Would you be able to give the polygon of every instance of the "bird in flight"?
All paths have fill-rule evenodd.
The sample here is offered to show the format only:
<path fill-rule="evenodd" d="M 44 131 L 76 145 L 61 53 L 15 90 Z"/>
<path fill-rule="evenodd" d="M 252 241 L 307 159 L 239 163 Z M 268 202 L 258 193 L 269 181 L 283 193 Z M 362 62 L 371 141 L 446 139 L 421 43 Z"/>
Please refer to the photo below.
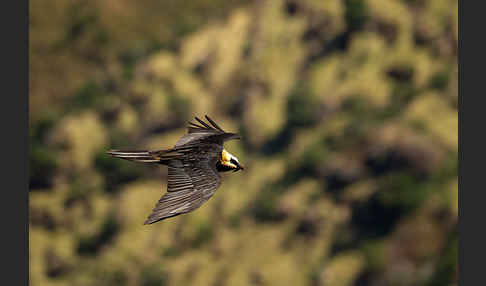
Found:
<path fill-rule="evenodd" d="M 188 133 L 179 139 L 172 149 L 151 151 L 109 150 L 108 154 L 115 157 L 137 162 L 161 164 L 168 166 L 168 178 L 167 191 L 157 203 L 144 224 L 151 224 L 172 217 L 190 212 L 198 208 L 212 196 L 221 183 L 221 178 L 219 172 L 236 171 L 244 169 L 237 158 L 223 148 L 223 142 L 234 139 L 241 139 L 238 134 L 224 132 L 210 117 L 205 116 L 209 124 L 196 117 L 198 124 L 189 121 Z"/>

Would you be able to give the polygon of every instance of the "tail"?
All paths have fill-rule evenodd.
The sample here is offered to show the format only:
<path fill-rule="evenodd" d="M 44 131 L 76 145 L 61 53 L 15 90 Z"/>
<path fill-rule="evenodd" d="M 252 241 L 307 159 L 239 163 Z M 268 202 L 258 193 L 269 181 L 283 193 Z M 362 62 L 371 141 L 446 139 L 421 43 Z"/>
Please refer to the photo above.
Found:
<path fill-rule="evenodd" d="M 140 151 L 118 150 L 110 150 L 106 152 L 106 153 L 114 157 L 115 157 L 128 160 L 137 162 L 150 163 L 162 163 L 161 159 L 156 152 L 148 151 Z"/>

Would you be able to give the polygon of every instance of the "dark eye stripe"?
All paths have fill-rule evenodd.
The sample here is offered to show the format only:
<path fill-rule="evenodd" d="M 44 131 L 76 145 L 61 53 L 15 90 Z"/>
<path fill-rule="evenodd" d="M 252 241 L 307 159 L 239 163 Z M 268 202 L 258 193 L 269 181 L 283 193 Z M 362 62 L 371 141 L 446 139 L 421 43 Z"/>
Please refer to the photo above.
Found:
<path fill-rule="evenodd" d="M 233 159 L 230 159 L 230 161 L 232 164 L 237 165 L 238 164 L 235 159 L 231 158 Z"/>

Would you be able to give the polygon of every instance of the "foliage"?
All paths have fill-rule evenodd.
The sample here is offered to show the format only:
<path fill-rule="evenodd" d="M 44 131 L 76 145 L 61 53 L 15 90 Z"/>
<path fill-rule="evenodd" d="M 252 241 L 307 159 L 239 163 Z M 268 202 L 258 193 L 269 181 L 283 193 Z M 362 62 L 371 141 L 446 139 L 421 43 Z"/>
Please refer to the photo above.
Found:
<path fill-rule="evenodd" d="M 450 0 L 378 0 L 152 1 L 30 1 L 30 154 L 29 207 L 30 285 L 457 285 L 457 106 L 457 76 L 458 2 Z M 171 147 L 184 132 L 188 119 L 209 114 L 226 130 L 241 133 L 243 140 L 228 142 L 226 148 L 247 167 L 241 172 L 223 175 L 223 183 L 212 199 L 194 212 L 148 226 L 142 224 L 166 188 L 166 167 L 140 165 L 106 156 L 105 151 L 112 148 L 162 149 Z"/>

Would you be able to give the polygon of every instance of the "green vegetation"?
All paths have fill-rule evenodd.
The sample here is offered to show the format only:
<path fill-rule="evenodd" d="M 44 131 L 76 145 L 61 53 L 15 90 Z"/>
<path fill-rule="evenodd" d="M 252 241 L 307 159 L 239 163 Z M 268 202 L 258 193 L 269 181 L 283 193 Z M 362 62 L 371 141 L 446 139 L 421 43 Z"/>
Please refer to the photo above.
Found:
<path fill-rule="evenodd" d="M 457 221 L 458 211 L 457 76 L 458 2 L 450 0 L 376 0 L 154 1 L 47 1 L 30 1 L 30 129 L 30 211 L 29 236 L 31 285 L 378 285 L 457 285 Z M 242 134 L 242 140 L 229 142 L 225 147 L 245 165 L 245 171 L 223 175 L 223 184 L 213 197 L 197 211 L 148 226 L 142 224 L 166 189 L 166 169 L 107 157 L 106 149 L 162 149 L 171 147 L 184 132 L 188 119 L 209 114 L 226 130 Z"/>

